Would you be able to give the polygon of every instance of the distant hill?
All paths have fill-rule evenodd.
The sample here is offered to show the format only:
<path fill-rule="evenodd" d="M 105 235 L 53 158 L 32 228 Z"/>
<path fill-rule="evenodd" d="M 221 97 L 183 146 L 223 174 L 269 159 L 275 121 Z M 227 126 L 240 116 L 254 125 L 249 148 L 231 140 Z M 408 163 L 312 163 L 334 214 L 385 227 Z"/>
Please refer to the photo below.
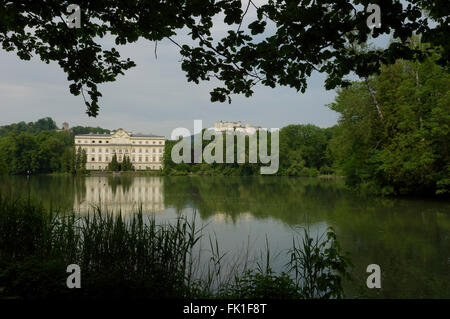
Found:
<path fill-rule="evenodd" d="M 27 132 L 31 134 L 36 135 L 43 131 L 56 130 L 58 128 L 54 120 L 50 117 L 46 117 L 38 120 L 35 122 L 31 122 L 27 123 L 23 121 L 22 122 L 10 124 L 11 125 L 0 126 L 0 137 L 4 137 L 9 135 L 11 133 L 18 134 Z"/>
<path fill-rule="evenodd" d="M 27 123 L 23 121 L 20 122 L 2 126 L 0 126 L 0 138 L 5 137 L 12 133 L 17 135 L 21 133 L 28 133 L 36 135 L 44 131 L 55 131 L 59 129 L 54 120 L 50 117 L 46 117 L 33 122 Z M 109 134 L 110 130 L 97 127 L 74 126 L 69 130 L 73 135 L 93 133 L 104 134 Z"/>

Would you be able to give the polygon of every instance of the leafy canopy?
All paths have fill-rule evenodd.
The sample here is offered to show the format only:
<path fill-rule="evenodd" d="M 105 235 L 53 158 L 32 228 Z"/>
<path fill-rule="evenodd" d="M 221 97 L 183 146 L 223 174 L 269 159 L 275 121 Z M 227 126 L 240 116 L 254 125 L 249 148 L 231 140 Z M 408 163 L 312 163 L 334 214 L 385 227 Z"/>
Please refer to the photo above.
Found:
<path fill-rule="evenodd" d="M 352 72 L 363 77 L 379 71 L 380 65 L 393 63 L 397 59 L 423 59 L 427 53 L 409 47 L 405 41 L 415 33 L 423 35 L 423 41 L 441 48 L 441 58 L 438 63 L 447 67 L 449 60 L 449 8 L 447 0 L 407 0 L 400 2 L 396 0 L 268 0 L 263 6 L 255 1 L 225 0 L 98 0 L 94 1 L 80 0 L 61 1 L 57 0 L 36 1 L 0 0 L 0 42 L 4 50 L 16 52 L 21 59 L 29 60 L 34 54 L 47 63 L 54 61 L 58 63 L 67 75 L 70 85 L 70 93 L 83 96 L 89 116 L 97 116 L 99 111 L 98 101 L 101 94 L 98 89 L 97 84 L 114 81 L 121 74 L 136 64 L 128 58 L 123 59 L 115 47 L 102 47 L 102 38 L 108 35 L 113 37 L 117 46 L 134 42 L 141 38 L 156 42 L 167 38 L 180 48 L 182 69 L 186 72 L 187 79 L 196 83 L 214 77 L 223 83 L 222 87 L 215 88 L 211 93 L 211 101 L 225 101 L 232 94 L 252 95 L 254 85 L 258 83 L 272 87 L 279 85 L 288 86 L 304 92 L 307 86 L 307 79 L 314 70 L 328 75 L 325 86 L 328 90 L 348 83 L 344 77 Z M 359 52 L 351 48 L 381 35 L 390 35 L 397 39 L 384 49 L 372 49 L 366 52 Z M 367 27 L 366 21 L 369 15 L 365 9 L 371 3 L 377 3 L 381 9 L 381 27 L 372 30 Z M 81 28 L 68 28 L 66 19 L 68 4 L 79 4 L 82 13 Z M 227 34 L 222 38 L 212 36 L 213 25 L 220 19 L 227 25 Z M 178 44 L 172 37 L 187 31 L 193 40 L 191 44 Z M 256 11 L 256 17 L 245 21 L 244 16 L 251 10 Z"/>

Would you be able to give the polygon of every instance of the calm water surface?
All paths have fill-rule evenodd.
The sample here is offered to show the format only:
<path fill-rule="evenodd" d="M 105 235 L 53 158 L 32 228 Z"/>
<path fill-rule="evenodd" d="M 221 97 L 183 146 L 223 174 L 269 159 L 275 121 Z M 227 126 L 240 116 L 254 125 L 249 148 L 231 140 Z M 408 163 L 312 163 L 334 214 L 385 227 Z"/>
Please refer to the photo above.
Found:
<path fill-rule="evenodd" d="M 221 251 L 227 253 L 231 261 L 248 254 L 256 258 L 266 249 L 266 237 L 268 240 L 274 269 L 281 270 L 287 261 L 286 249 L 292 246 L 293 236 L 297 235 L 300 227 L 307 227 L 315 234 L 322 234 L 330 225 L 335 229 L 343 249 L 350 252 L 354 267 L 352 272 L 354 280 L 345 284 L 346 297 L 423 298 L 450 298 L 450 202 L 446 200 L 403 198 L 395 199 L 360 197 L 346 190 L 342 180 L 326 180 L 299 178 L 277 177 L 96 177 L 78 178 L 55 176 L 34 176 L 30 177 L 10 177 L 0 183 L 2 187 L 26 193 L 46 204 L 84 213 L 99 205 L 112 211 L 133 214 L 140 205 L 146 214 L 152 214 L 160 222 L 172 222 L 180 215 L 196 219 L 196 223 L 204 226 L 204 236 L 217 238 Z M 382 272 L 382 289 L 369 290 L 365 284 L 367 276 L 366 267 L 370 264 L 379 264 Z"/>

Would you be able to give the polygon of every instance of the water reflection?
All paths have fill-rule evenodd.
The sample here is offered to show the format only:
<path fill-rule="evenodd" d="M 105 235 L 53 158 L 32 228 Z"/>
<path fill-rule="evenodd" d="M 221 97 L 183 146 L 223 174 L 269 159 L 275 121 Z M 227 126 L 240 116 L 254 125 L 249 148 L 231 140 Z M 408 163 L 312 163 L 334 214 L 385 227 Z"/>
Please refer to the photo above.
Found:
<path fill-rule="evenodd" d="M 82 212 L 101 202 L 105 208 L 116 211 L 120 208 L 123 214 L 135 213 L 137 205 L 142 204 L 144 214 L 155 212 L 154 217 L 161 222 L 169 221 L 181 214 L 191 216 L 196 210 L 198 222 L 207 224 L 205 232 L 217 236 L 221 251 L 233 254 L 244 251 L 246 243 L 250 241 L 255 252 L 265 248 L 265 235 L 269 238 L 272 253 L 292 246 L 293 227 L 308 226 L 313 232 L 322 233 L 329 226 L 334 226 L 343 249 L 350 252 L 354 267 L 353 275 L 355 280 L 346 287 L 347 296 L 360 296 L 392 298 L 450 297 L 450 206 L 448 200 L 405 198 L 388 198 L 360 197 L 345 189 L 343 180 L 329 180 L 277 177 L 91 177 L 86 178 L 34 176 L 28 180 L 23 177 L 12 177 L 0 182 L 2 189 L 14 189 L 42 201 L 47 205 L 65 207 Z M 382 272 L 382 290 L 368 290 L 365 283 L 367 277 L 366 266 L 373 263 L 380 265 Z M 287 261 L 277 257 L 280 266 Z"/>
<path fill-rule="evenodd" d="M 100 207 L 103 211 L 107 211 L 116 213 L 120 212 L 124 215 L 136 212 L 141 206 L 143 212 L 161 212 L 165 210 L 163 192 L 164 182 L 162 178 L 158 177 L 89 177 L 85 178 L 83 187 L 86 192 L 76 192 L 73 207 L 76 212 L 86 212 L 91 210 L 95 207 Z"/>

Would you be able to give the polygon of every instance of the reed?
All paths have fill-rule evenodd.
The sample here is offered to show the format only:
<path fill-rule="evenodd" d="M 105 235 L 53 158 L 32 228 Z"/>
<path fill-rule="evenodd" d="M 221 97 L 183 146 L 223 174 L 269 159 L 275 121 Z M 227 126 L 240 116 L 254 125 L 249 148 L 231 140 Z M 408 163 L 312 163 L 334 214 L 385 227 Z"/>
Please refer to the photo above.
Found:
<path fill-rule="evenodd" d="M 157 224 L 154 218 L 143 214 L 141 209 L 129 216 L 115 215 L 98 207 L 85 216 L 52 208 L 48 209 L 30 199 L 16 198 L 0 195 L 0 297 L 41 298 L 195 298 L 203 297 L 242 298 L 267 297 L 293 298 L 342 297 L 341 278 L 345 273 L 347 259 L 342 259 L 331 232 L 319 250 L 306 232 L 301 247 L 295 244 L 289 252 L 292 257 L 286 272 L 277 275 L 271 270 L 269 244 L 266 237 L 267 250 L 253 268 L 250 267 L 248 246 L 242 258 L 236 258 L 232 265 L 224 266 L 225 252 L 220 251 L 217 238 L 208 236 L 209 249 L 201 248 L 204 227 L 197 228 L 194 222 L 180 216 L 174 223 Z M 67 276 L 66 267 L 70 264 L 78 264 L 82 270 L 82 289 L 68 289 L 65 285 Z M 314 277 L 310 276 L 310 269 L 316 261 L 321 263 L 323 269 Z M 328 280 L 330 285 L 323 285 L 324 280 Z"/>

